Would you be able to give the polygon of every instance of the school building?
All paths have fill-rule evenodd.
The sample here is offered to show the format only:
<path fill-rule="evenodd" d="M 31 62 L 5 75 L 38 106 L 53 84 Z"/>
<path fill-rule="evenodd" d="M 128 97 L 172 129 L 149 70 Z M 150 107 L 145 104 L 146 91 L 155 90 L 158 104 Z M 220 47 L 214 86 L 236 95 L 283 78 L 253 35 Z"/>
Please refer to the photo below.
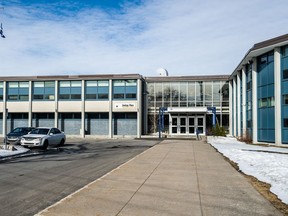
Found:
<path fill-rule="evenodd" d="M 196 134 L 196 127 L 202 135 L 209 134 L 213 125 L 213 115 L 210 108 L 215 108 L 217 123 L 225 128 L 228 133 L 234 136 L 253 140 L 254 143 L 269 143 L 279 145 L 288 145 L 288 34 L 272 39 L 255 44 L 245 55 L 231 75 L 203 76 L 169 76 L 165 73 L 158 76 L 147 77 L 137 74 L 76 75 L 66 76 L 42 76 L 0 77 L 0 132 L 3 136 L 13 128 L 24 126 L 46 126 L 57 127 L 68 135 L 114 138 L 121 137 L 140 137 L 147 134 L 157 134 L 159 129 L 158 121 L 160 109 L 164 108 L 163 119 L 163 133 L 169 137 L 188 137 Z"/>

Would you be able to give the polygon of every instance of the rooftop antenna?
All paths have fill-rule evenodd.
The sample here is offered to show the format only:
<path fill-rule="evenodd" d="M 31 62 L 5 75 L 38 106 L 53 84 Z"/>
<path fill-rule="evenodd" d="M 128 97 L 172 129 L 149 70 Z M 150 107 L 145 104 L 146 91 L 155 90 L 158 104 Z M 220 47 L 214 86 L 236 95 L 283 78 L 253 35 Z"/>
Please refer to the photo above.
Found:
<path fill-rule="evenodd" d="M 3 27 L 1 22 L 0 29 L 0 36 L 3 38 L 5 38 L 5 36 L 3 32 Z M 4 10 L 4 7 L 0 7 L 1 10 Z"/>

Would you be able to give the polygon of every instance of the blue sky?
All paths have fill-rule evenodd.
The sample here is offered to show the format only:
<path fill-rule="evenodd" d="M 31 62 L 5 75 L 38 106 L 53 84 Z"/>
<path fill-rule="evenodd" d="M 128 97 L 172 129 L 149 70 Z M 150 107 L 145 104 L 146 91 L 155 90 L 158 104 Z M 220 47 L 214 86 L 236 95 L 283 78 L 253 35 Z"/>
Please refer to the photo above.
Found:
<path fill-rule="evenodd" d="M 0 20 L 3 24 L 5 39 L 0 38 L 0 66 L 1 76 L 87 74 L 100 74 L 139 73 L 145 76 L 152 76 L 157 75 L 156 70 L 162 67 L 167 69 L 170 75 L 202 75 L 231 74 L 244 55 L 255 43 L 288 33 L 287 25 L 288 17 L 286 0 L 232 0 L 223 0 L 219 1 L 211 0 L 160 0 L 110 1 L 106 0 L 84 1 L 70 1 L 19 0 L 7 1 L 0 0 L 0 7 L 4 5 L 4 10 L 0 10 Z"/>

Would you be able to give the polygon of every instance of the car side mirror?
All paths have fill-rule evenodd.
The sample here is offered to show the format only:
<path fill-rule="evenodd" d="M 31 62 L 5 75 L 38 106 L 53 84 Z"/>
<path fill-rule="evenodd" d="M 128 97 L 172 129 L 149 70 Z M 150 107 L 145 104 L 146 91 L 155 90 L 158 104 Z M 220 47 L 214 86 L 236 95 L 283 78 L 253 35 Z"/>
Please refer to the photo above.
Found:
<path fill-rule="evenodd" d="M 50 133 L 49 134 L 49 135 L 53 135 L 55 133 L 52 132 Z"/>

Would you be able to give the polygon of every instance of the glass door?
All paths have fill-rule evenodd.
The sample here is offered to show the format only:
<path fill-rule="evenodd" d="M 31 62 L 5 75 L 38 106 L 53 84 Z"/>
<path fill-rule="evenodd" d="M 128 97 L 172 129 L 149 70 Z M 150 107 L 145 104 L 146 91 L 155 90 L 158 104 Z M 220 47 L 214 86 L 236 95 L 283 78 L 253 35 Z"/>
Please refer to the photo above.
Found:
<path fill-rule="evenodd" d="M 180 115 L 179 120 L 180 126 L 179 124 L 180 128 L 180 134 L 186 134 L 186 130 L 187 124 L 186 126 L 187 117 L 185 116 L 186 117 L 181 116 Z"/>
<path fill-rule="evenodd" d="M 189 134 L 195 134 L 195 117 L 188 117 L 188 130 Z"/>
<path fill-rule="evenodd" d="M 173 134 L 177 134 L 178 132 L 178 116 L 172 116 L 171 125 L 171 133 Z"/>
<path fill-rule="evenodd" d="M 199 134 L 203 134 L 204 132 L 204 127 L 205 129 L 204 122 L 204 117 L 202 116 L 198 116 L 197 119 L 197 125 L 199 132 Z"/>

